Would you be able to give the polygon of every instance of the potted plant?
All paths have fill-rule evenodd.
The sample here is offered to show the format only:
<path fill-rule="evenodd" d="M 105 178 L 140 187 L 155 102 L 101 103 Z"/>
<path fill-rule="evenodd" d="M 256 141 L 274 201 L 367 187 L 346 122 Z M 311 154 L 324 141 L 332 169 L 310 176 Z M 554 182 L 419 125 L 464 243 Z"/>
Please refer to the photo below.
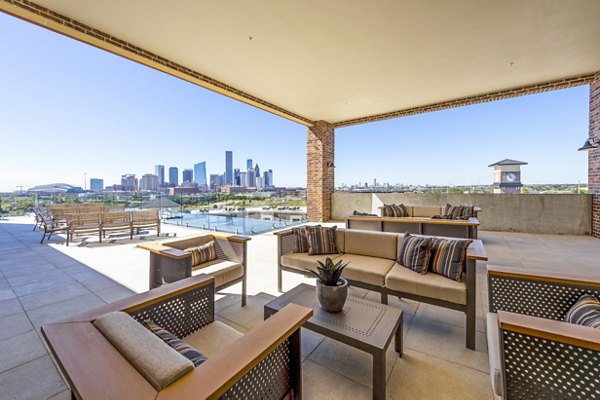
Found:
<path fill-rule="evenodd" d="M 340 260 L 335 263 L 330 257 L 326 257 L 325 263 L 318 261 L 317 272 L 306 269 L 317 277 L 317 284 L 316 288 L 318 301 L 322 309 L 329 312 L 336 313 L 342 311 L 347 298 L 348 290 L 348 284 L 347 280 L 341 277 L 343 270 L 348 264 Z"/>

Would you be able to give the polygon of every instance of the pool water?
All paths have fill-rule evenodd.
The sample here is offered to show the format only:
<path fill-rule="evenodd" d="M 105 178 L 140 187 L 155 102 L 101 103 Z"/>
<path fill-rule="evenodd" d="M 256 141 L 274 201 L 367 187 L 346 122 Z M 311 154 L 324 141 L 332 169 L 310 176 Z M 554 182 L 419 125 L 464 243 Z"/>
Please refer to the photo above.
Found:
<path fill-rule="evenodd" d="M 304 222 L 293 222 L 282 220 L 265 220 L 218 215 L 202 214 L 185 214 L 178 214 L 179 218 L 169 218 L 163 219 L 163 223 L 195 228 L 247 235 L 257 234 L 300 224 Z M 166 217 L 170 217 L 170 215 L 162 215 Z"/>

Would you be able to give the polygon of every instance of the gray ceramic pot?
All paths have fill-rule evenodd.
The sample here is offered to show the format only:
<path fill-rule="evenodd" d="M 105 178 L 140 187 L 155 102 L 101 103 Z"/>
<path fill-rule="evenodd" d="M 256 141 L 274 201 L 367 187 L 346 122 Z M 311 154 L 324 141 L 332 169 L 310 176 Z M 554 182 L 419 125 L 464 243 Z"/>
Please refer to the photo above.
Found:
<path fill-rule="evenodd" d="M 317 290 L 317 298 L 322 309 L 328 312 L 337 313 L 342 311 L 346 301 L 348 293 L 348 282 L 344 278 L 340 278 L 337 286 L 329 286 L 323 285 L 317 278 L 316 292 Z"/>

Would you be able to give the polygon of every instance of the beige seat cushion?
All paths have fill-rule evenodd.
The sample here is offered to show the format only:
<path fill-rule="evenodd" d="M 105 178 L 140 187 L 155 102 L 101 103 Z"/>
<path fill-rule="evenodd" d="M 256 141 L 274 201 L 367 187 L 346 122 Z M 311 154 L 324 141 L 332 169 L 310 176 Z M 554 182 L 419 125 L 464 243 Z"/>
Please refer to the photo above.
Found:
<path fill-rule="evenodd" d="M 214 321 L 214 322 L 184 338 L 183 339 L 185 342 L 197 349 L 203 354 L 210 358 L 229 346 L 233 342 L 243 336 L 243 334 L 231 327 L 219 321 Z"/>
<path fill-rule="evenodd" d="M 414 206 L 413 211 L 413 217 L 430 217 L 434 215 L 437 215 L 442 214 L 442 209 L 441 207 L 429 206 Z"/>
<path fill-rule="evenodd" d="M 216 259 L 193 267 L 192 275 L 203 274 L 207 274 L 213 276 L 215 279 L 215 286 L 219 286 L 233 281 L 243 276 L 244 271 L 242 264 L 220 259 Z"/>
<path fill-rule="evenodd" d="M 350 262 L 343 271 L 342 276 L 347 279 L 361 282 L 382 287 L 384 286 L 386 276 L 395 263 L 395 261 L 384 258 L 373 257 L 353 254 L 345 254 L 340 257 L 345 262 Z"/>
<path fill-rule="evenodd" d="M 465 282 L 457 282 L 440 275 L 430 272 L 424 275 L 419 274 L 409 269 L 398 264 L 395 264 L 389 273 L 386 278 L 386 287 L 390 289 L 431 298 L 442 300 L 458 304 L 466 305 L 467 295 L 467 290 Z"/>
<path fill-rule="evenodd" d="M 121 354 L 158 390 L 162 390 L 188 372 L 194 370 L 194 364 L 188 359 L 169 346 L 161 339 L 124 312 L 113 312 L 102 316 L 94 321 L 94 325 Z"/>
<path fill-rule="evenodd" d="M 345 249 L 344 253 L 383 258 L 387 258 L 392 260 L 396 260 L 397 248 L 397 233 L 378 232 L 355 230 L 345 230 Z"/>
<path fill-rule="evenodd" d="M 499 330 L 498 317 L 496 313 L 487 313 L 486 318 L 486 325 L 488 348 L 488 353 L 491 383 L 495 396 L 501 397 L 503 394 L 503 380 L 501 359 L 500 350 L 500 334 Z"/>
<path fill-rule="evenodd" d="M 307 268 L 316 272 L 318 267 L 317 261 L 325 262 L 325 258 L 329 257 L 335 260 L 340 257 L 340 254 L 320 255 L 308 255 L 308 253 L 289 253 L 281 256 L 281 264 L 284 266 L 294 268 L 303 271 L 305 271 Z"/>

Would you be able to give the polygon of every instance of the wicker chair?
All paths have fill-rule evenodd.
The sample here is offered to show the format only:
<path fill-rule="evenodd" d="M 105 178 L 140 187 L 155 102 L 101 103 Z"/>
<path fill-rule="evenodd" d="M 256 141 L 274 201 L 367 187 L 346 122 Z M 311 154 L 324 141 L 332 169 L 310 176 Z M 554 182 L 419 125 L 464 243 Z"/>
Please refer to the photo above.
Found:
<path fill-rule="evenodd" d="M 41 330 L 58 365 L 71 388 L 73 399 L 217 399 L 266 398 L 270 399 L 301 398 L 301 371 L 300 326 L 312 316 L 312 310 L 296 305 L 291 305 L 232 342 L 215 354 L 209 356 L 208 360 L 159 392 L 146 379 L 92 324 L 98 317 L 114 311 L 124 311 L 139 322 L 150 319 L 182 339 L 214 324 L 214 279 L 206 275 L 199 275 L 100 307 L 62 321 L 42 326 Z"/>
<path fill-rule="evenodd" d="M 600 399 L 600 330 L 564 322 L 566 313 L 582 294 L 588 293 L 600 298 L 600 278 L 594 278 L 508 267 L 488 266 L 489 311 L 487 321 L 487 329 L 492 385 L 497 398 L 508 399 Z"/>

